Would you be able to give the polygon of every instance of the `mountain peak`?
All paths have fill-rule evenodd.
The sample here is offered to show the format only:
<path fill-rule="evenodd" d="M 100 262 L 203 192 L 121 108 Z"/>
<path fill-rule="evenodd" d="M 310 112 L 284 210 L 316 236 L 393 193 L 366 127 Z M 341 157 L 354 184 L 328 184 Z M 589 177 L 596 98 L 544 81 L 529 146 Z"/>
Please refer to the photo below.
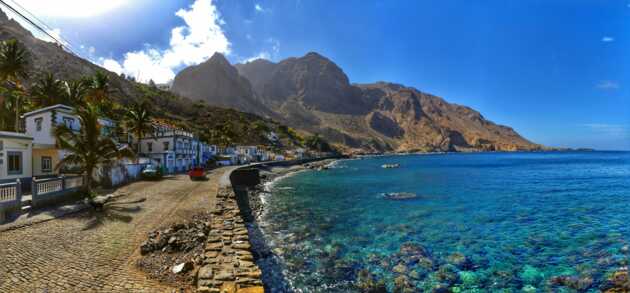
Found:
<path fill-rule="evenodd" d="M 329 59 L 322 55 L 316 52 L 312 51 L 310 52 L 309 52 L 302 58 L 307 59 L 319 59 L 323 60 L 330 61 Z"/>
<path fill-rule="evenodd" d="M 208 60 L 207 62 L 210 63 L 214 63 L 223 65 L 227 65 L 232 66 L 223 54 L 219 52 L 215 52 Z"/>

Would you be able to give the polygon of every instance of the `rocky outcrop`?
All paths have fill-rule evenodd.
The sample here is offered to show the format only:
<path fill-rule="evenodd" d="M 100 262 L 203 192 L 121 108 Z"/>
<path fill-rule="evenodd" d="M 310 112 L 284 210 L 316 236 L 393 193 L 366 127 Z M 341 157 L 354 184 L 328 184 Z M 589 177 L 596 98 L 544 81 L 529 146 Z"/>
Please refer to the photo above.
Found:
<path fill-rule="evenodd" d="M 235 109 L 252 113 L 265 113 L 264 107 L 255 100 L 254 93 L 248 80 L 241 76 L 236 69 L 227 61 L 223 55 L 219 53 L 215 53 L 210 59 L 198 65 L 189 67 L 178 73 L 173 82 L 171 89 L 175 93 L 192 99 L 205 101 L 212 105 L 222 107 Z"/>

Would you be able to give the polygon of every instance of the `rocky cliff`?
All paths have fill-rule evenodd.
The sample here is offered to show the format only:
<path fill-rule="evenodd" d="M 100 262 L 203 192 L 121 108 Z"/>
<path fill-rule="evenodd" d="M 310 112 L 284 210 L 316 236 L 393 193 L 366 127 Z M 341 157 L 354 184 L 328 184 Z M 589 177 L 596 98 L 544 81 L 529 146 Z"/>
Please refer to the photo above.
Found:
<path fill-rule="evenodd" d="M 210 104 L 216 106 L 235 109 L 248 112 L 265 113 L 264 109 L 255 98 L 253 90 L 249 81 L 238 73 L 237 69 L 228 62 L 223 55 L 219 53 L 215 53 L 210 59 L 198 65 L 188 67 L 178 73 L 173 82 L 171 89 L 174 93 L 196 100 L 206 101 Z"/>
<path fill-rule="evenodd" d="M 422 92 L 414 88 L 392 83 L 382 82 L 371 84 L 350 84 L 347 76 L 334 62 L 316 53 L 309 53 L 299 58 L 290 58 L 277 63 L 261 60 L 236 65 L 239 73 L 254 84 L 256 98 L 281 121 L 291 126 L 315 133 L 319 133 L 332 141 L 352 147 L 379 150 L 412 151 L 469 151 L 492 150 L 508 151 L 523 150 L 536 150 L 542 147 L 523 138 L 511 128 L 493 123 L 471 108 L 449 103 L 439 97 Z"/>

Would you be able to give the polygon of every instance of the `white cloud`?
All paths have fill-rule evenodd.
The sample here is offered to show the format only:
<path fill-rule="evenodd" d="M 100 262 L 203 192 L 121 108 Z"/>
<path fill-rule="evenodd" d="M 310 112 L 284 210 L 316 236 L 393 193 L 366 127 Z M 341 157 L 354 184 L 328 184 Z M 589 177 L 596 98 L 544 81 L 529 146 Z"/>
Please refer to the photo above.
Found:
<path fill-rule="evenodd" d="M 123 69 L 121 65 L 116 61 L 111 59 L 105 59 L 102 64 L 104 68 L 116 73 L 119 74 L 123 73 Z"/>
<path fill-rule="evenodd" d="M 45 1 L 39 0 L 16 0 L 15 2 L 22 6 L 27 10 L 38 16 L 62 17 L 73 18 L 90 17 L 105 13 L 119 8 L 132 2 L 128 0 L 55 0 L 53 1 L 49 0 Z"/>
<path fill-rule="evenodd" d="M 135 77 L 137 81 L 146 82 L 152 79 L 157 83 L 165 83 L 174 78 L 176 69 L 186 66 L 202 63 L 216 52 L 230 54 L 230 44 L 221 26 L 224 22 L 212 0 L 197 0 L 187 9 L 181 9 L 175 13 L 184 20 L 185 26 L 174 27 L 171 31 L 170 48 L 163 50 L 159 49 L 154 46 L 149 45 L 143 50 L 125 53 L 122 63 L 112 59 L 105 59 L 102 64 L 106 68 L 113 71 L 122 69 L 120 73 Z"/>
<path fill-rule="evenodd" d="M 258 12 L 264 12 L 265 10 L 261 5 L 257 3 L 256 5 L 255 3 L 255 10 Z"/>
<path fill-rule="evenodd" d="M 263 51 L 256 55 L 249 58 L 246 58 L 240 61 L 243 63 L 251 62 L 258 59 L 264 59 L 269 60 L 271 59 L 271 55 L 269 52 Z"/>
<path fill-rule="evenodd" d="M 597 88 L 605 90 L 612 90 L 619 89 L 620 87 L 620 85 L 616 82 L 608 80 L 606 80 L 599 82 L 596 86 Z"/>
<path fill-rule="evenodd" d="M 605 36 L 600 40 L 603 42 L 614 42 L 615 40 L 615 38 L 609 36 Z"/>

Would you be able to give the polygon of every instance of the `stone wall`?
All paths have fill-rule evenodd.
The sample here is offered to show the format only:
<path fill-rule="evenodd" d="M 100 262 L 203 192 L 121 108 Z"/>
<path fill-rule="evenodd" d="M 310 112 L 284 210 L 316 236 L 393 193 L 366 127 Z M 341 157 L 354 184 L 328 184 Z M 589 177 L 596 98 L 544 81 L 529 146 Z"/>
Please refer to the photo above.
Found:
<path fill-rule="evenodd" d="M 245 293 L 264 292 L 261 279 L 261 271 L 255 263 L 251 250 L 247 228 L 243 217 L 238 207 L 235 194 L 231 187 L 223 187 L 218 191 L 216 207 L 213 211 L 214 216 L 210 233 L 208 237 L 203 258 L 203 265 L 197 273 L 197 292 Z"/>

